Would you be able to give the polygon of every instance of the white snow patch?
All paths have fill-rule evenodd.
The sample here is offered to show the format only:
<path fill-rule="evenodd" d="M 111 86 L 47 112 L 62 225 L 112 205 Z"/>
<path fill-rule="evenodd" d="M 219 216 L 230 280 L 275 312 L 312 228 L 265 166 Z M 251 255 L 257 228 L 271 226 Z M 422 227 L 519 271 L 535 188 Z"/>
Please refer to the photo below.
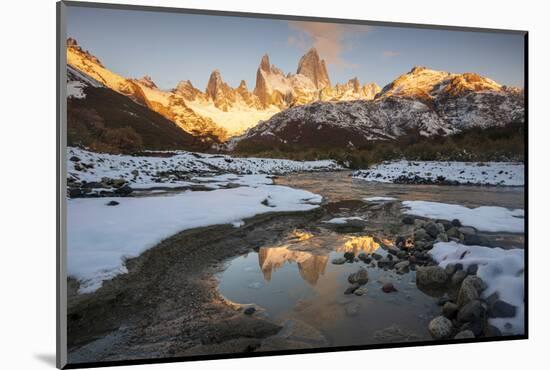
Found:
<path fill-rule="evenodd" d="M 363 198 L 365 201 L 370 202 L 378 202 L 393 201 L 398 199 L 393 197 L 378 196 L 374 196 L 376 197 L 371 197 Z"/>
<path fill-rule="evenodd" d="M 441 242 L 435 244 L 429 253 L 442 268 L 449 264 L 461 263 L 466 269 L 469 265 L 478 264 L 477 274 L 487 285 L 487 289 L 482 293 L 482 297 L 486 298 L 496 292 L 500 299 L 517 307 L 516 316 L 512 318 L 490 318 L 489 322 L 500 329 L 505 334 L 524 334 L 524 249 L 506 249 L 462 245 L 455 242 Z"/>
<path fill-rule="evenodd" d="M 77 99 L 81 99 L 85 97 L 86 95 L 83 90 L 85 86 L 85 84 L 79 81 L 68 81 L 67 84 L 67 97 L 72 97 Z"/>
<path fill-rule="evenodd" d="M 80 293 L 93 292 L 102 286 L 102 282 L 126 271 L 125 259 L 135 257 L 170 236 L 187 229 L 219 224 L 240 224 L 244 218 L 267 212 L 290 211 L 306 211 L 316 208 L 322 200 L 321 196 L 305 191 L 282 186 L 262 185 L 254 188 L 246 187 L 199 192 L 186 192 L 169 196 L 122 198 L 85 198 L 68 200 L 67 232 L 68 244 L 68 275 L 80 281 Z M 121 203 L 116 206 L 105 206 L 111 199 Z M 261 204 L 267 200 L 267 205 Z"/>
<path fill-rule="evenodd" d="M 307 171 L 338 170 L 342 168 L 335 161 L 329 160 L 307 161 L 297 161 L 282 159 L 254 158 L 237 158 L 226 155 L 218 155 L 180 151 L 175 151 L 173 156 L 167 157 L 118 155 L 98 153 L 70 146 L 67 151 L 67 167 L 68 177 L 79 182 L 100 182 L 105 177 L 113 179 L 125 179 L 133 189 L 146 189 L 159 187 L 166 188 L 184 187 L 199 183 L 212 182 L 210 188 L 218 188 L 232 182 L 242 185 L 259 184 L 269 184 L 273 182 L 265 175 L 276 174 L 284 174 L 292 172 Z M 172 174 L 166 174 L 175 171 L 184 175 L 189 174 L 189 178 L 180 178 Z M 93 165 L 93 168 L 82 169 L 82 164 Z M 77 162 L 71 161 L 70 157 L 76 157 L 81 160 Z"/>
<path fill-rule="evenodd" d="M 483 206 L 475 208 L 470 208 L 460 205 L 435 202 L 425 201 L 405 201 L 402 203 L 405 208 L 403 213 L 435 219 L 443 219 L 447 220 L 458 219 L 463 225 L 473 227 L 481 231 L 492 232 L 499 232 L 524 233 L 524 209 L 519 209 L 511 210 L 506 208 L 494 206 Z"/>
<path fill-rule="evenodd" d="M 325 221 L 323 221 L 324 223 L 337 224 L 346 224 L 348 221 L 353 220 L 359 220 L 363 221 L 364 219 L 360 217 L 357 217 L 353 216 L 355 217 L 341 217 L 333 218 L 329 220 Z"/>
<path fill-rule="evenodd" d="M 409 179 L 417 177 L 427 180 L 431 180 L 435 181 L 440 177 L 444 177 L 446 181 L 456 182 L 460 184 L 475 184 L 513 186 L 524 186 L 524 167 L 523 163 L 510 162 L 485 162 L 481 163 L 473 162 L 452 162 L 430 161 L 408 161 L 402 160 L 393 162 L 385 162 L 367 170 L 360 170 L 353 173 L 354 178 L 370 181 L 390 183 L 395 181 L 399 177 L 404 176 Z"/>

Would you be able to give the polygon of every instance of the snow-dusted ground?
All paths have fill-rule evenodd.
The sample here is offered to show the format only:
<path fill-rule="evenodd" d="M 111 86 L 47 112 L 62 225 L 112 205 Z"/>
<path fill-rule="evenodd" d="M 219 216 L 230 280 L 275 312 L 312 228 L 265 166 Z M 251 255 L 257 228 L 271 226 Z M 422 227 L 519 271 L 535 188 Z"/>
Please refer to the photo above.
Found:
<path fill-rule="evenodd" d="M 281 159 L 249 158 L 236 158 L 225 155 L 215 155 L 180 151 L 170 157 L 115 155 L 111 154 L 97 153 L 69 146 L 67 154 L 67 163 L 68 178 L 80 183 L 84 182 L 101 182 L 102 178 L 125 179 L 133 189 L 142 189 L 158 187 L 184 187 L 199 183 L 204 184 L 210 181 L 209 187 L 216 188 L 229 183 L 271 183 L 266 175 L 274 175 L 300 171 L 310 171 L 337 170 L 342 168 L 334 161 L 330 160 L 308 161 L 296 161 Z M 78 157 L 80 161 L 71 161 L 71 157 Z M 255 175 L 252 179 L 249 175 Z"/>
<path fill-rule="evenodd" d="M 507 302 L 517 308 L 515 317 L 509 318 L 490 318 L 489 322 L 500 329 L 505 334 L 524 334 L 524 249 L 505 250 L 500 248 L 492 248 L 477 246 L 466 246 L 453 242 L 441 242 L 434 245 L 429 254 L 444 268 L 447 264 L 461 263 L 466 268 L 473 263 L 478 265 L 477 275 L 487 284 L 487 289 L 481 294 L 485 299 L 494 293 L 498 294 L 500 300 Z"/>
<path fill-rule="evenodd" d="M 443 178 L 445 182 L 455 182 L 459 184 L 497 185 L 506 186 L 524 186 L 524 166 L 522 163 L 508 162 L 486 162 L 482 163 L 470 162 L 450 162 L 428 161 L 408 161 L 402 160 L 393 162 L 385 162 L 367 170 L 361 170 L 353 172 L 353 177 L 364 180 L 389 183 L 396 182 L 407 182 L 403 180 L 425 180 L 429 182 L 442 182 Z"/>
<path fill-rule="evenodd" d="M 404 206 L 403 213 L 424 217 L 449 220 L 458 219 L 463 225 L 473 227 L 480 231 L 493 232 L 499 232 L 524 233 L 524 210 L 520 209 L 510 210 L 504 207 L 488 206 L 483 206 L 475 208 L 470 208 L 460 205 L 435 202 L 425 201 L 405 201 L 401 203 Z"/>
<path fill-rule="evenodd" d="M 68 200 L 67 232 L 68 244 L 68 274 L 81 282 L 79 293 L 90 293 L 101 287 L 103 281 L 127 271 L 124 264 L 126 258 L 135 257 L 164 239 L 183 230 L 204 226 L 229 223 L 237 227 L 243 224 L 242 219 L 266 212 L 289 211 L 306 211 L 317 207 L 322 200 L 321 196 L 305 191 L 282 186 L 259 184 L 252 186 L 206 191 L 190 191 L 167 196 L 112 198 L 85 198 Z M 105 205 L 113 199 L 121 204 L 114 206 Z"/>

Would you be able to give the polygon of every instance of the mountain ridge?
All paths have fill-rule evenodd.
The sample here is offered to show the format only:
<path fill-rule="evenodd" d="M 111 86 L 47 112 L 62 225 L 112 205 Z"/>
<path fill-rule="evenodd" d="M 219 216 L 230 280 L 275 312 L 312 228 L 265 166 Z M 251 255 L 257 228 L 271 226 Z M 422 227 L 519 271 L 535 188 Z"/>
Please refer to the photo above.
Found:
<path fill-rule="evenodd" d="M 172 89 L 167 91 L 159 89 L 151 77 L 127 78 L 108 70 L 99 59 L 81 48 L 75 39 L 67 38 L 67 63 L 110 88 L 146 106 L 172 120 L 187 132 L 206 135 L 213 135 L 224 141 L 230 136 L 240 135 L 247 129 L 256 125 L 259 121 L 267 119 L 276 113 L 293 106 L 306 104 L 319 100 L 333 101 L 359 99 L 372 99 L 380 89 L 377 85 L 372 83 L 362 86 L 348 83 L 338 84 L 332 87 L 325 62 L 313 47 L 299 60 L 296 74 L 289 73 L 285 75 L 280 69 L 270 63 L 268 54 L 263 55 L 258 68 L 255 88 L 251 92 L 243 80 L 236 89 L 226 83 L 218 69 L 212 72 L 203 92 L 187 80 L 182 80 Z"/>

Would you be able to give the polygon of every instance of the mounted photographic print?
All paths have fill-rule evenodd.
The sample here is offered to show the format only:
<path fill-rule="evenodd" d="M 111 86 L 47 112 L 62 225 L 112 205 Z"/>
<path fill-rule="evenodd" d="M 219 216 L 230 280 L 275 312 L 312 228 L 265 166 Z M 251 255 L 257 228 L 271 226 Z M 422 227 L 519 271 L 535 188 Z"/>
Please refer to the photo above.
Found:
<path fill-rule="evenodd" d="M 527 62 L 527 31 L 482 29 L 93 3 L 60 2 L 58 10 L 58 367 L 68 368 L 442 344 L 527 338 Z"/>

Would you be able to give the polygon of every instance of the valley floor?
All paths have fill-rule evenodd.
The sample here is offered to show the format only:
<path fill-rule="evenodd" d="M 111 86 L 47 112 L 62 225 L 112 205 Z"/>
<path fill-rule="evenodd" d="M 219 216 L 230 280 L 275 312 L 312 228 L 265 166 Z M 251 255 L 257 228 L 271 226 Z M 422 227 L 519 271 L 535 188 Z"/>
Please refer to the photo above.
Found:
<path fill-rule="evenodd" d="M 343 169 L 333 161 L 306 162 L 187 153 L 150 153 L 146 156 L 115 156 L 68 148 L 68 176 L 69 362 L 82 362 L 180 356 L 411 341 L 503 335 L 512 336 L 523 334 L 523 186 L 470 186 L 474 184 L 523 185 L 522 164 L 416 164 L 377 169 L 382 182 Z M 402 170 L 424 178 L 445 175 L 454 181 L 461 167 L 468 186 L 426 185 L 422 182 L 390 183 Z M 439 264 L 445 275 L 439 279 L 422 278 L 424 269 L 436 269 Z M 474 276 L 482 280 L 466 303 L 464 296 Z M 364 270 L 369 283 L 355 284 L 350 276 Z"/>

